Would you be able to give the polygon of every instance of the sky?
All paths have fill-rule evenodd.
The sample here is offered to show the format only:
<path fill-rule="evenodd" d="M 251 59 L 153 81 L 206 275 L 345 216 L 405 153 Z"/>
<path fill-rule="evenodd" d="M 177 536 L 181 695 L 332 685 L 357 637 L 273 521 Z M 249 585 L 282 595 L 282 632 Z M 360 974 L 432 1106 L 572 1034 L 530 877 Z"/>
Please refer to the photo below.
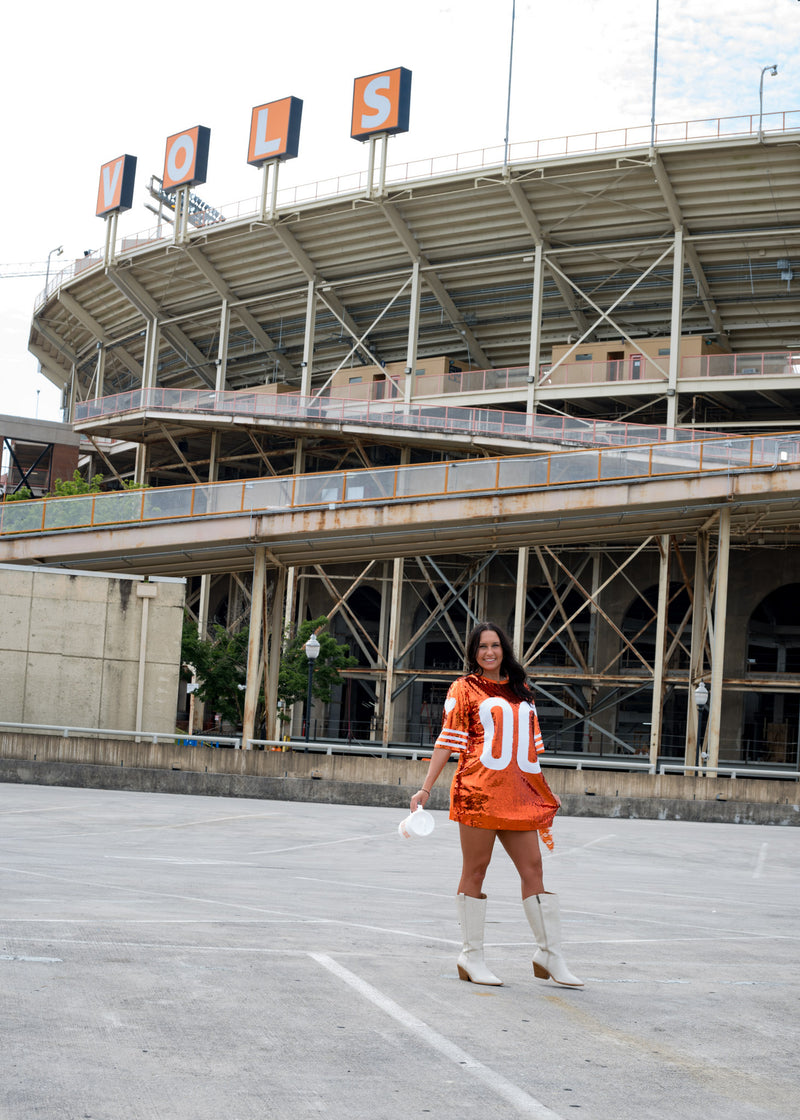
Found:
<path fill-rule="evenodd" d="M 52 277 L 66 264 L 103 245 L 105 223 L 94 215 L 101 166 L 125 152 L 138 158 L 134 207 L 119 218 L 119 237 L 150 229 L 155 219 L 145 208 L 150 175 L 162 175 L 166 137 L 201 123 L 211 131 L 207 181 L 195 191 L 214 208 L 259 194 L 259 172 L 246 163 L 251 107 L 291 95 L 304 100 L 299 156 L 281 167 L 280 187 L 303 184 L 367 168 L 367 148 L 349 137 L 353 79 L 400 65 L 412 71 L 410 131 L 389 141 L 389 165 L 489 146 L 503 150 L 508 99 L 513 0 L 405 0 L 395 7 L 370 0 L 296 0 L 284 6 L 246 0 L 134 9 L 97 0 L 73 0 L 70 4 L 17 5 L 0 46 L 2 168 L 0 179 L 0 413 L 60 420 L 60 392 L 42 375 L 27 347 L 33 304 L 46 278 L 10 276 L 33 263 L 43 275 L 49 257 Z M 656 0 L 516 0 L 509 137 L 512 146 L 527 141 L 651 123 Z M 655 116 L 658 123 L 758 114 L 762 68 L 777 64 L 778 76 L 763 76 L 763 114 L 800 110 L 800 0 L 660 0 Z"/>

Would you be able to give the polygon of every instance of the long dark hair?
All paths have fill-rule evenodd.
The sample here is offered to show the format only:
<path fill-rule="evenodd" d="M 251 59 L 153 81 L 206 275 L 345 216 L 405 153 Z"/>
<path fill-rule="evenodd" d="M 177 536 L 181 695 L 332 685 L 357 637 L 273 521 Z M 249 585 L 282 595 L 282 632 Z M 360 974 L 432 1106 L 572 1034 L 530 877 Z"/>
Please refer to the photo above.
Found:
<path fill-rule="evenodd" d="M 527 683 L 527 674 L 514 653 L 510 640 L 504 630 L 493 621 L 481 621 L 474 626 L 468 637 L 466 651 L 467 673 L 480 672 L 476 656 L 482 633 L 489 631 L 496 632 L 500 641 L 503 656 L 500 670 L 500 674 L 507 677 L 509 686 L 516 696 L 525 700 L 533 700 L 533 693 Z"/>

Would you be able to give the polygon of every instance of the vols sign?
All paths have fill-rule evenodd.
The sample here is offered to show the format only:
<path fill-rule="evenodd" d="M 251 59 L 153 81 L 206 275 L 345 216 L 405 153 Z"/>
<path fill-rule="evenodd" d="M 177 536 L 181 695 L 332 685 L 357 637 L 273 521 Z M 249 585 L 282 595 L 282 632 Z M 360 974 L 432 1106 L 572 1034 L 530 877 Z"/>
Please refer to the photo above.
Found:
<path fill-rule="evenodd" d="M 300 127 L 303 103 L 299 98 L 288 97 L 281 100 L 255 107 L 252 111 L 248 157 L 248 163 L 257 167 L 270 160 L 285 160 L 296 157 L 298 153 Z"/>
<path fill-rule="evenodd" d="M 168 191 L 184 186 L 205 183 L 206 177 L 210 137 L 210 129 L 204 126 L 197 126 L 169 137 L 167 142 L 163 175 L 163 188 Z"/>
<path fill-rule="evenodd" d="M 361 142 L 380 134 L 393 134 L 408 131 L 411 81 L 411 72 L 403 67 L 355 79 L 354 85 L 351 136 Z"/>
<path fill-rule="evenodd" d="M 101 167 L 97 201 L 96 216 L 105 216 L 113 212 L 122 212 L 131 209 L 132 204 L 137 158 L 130 155 L 123 155 Z"/>

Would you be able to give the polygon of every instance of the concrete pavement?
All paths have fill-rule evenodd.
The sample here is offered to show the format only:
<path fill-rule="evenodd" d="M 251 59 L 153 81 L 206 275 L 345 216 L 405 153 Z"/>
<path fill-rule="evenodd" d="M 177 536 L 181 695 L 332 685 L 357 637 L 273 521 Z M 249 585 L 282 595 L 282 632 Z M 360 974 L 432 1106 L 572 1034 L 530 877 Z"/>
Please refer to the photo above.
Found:
<path fill-rule="evenodd" d="M 499 846 L 488 877 L 487 960 L 506 985 L 485 989 L 458 981 L 455 964 L 459 940 L 453 902 L 459 868 L 457 828 L 437 811 L 435 832 L 424 840 L 400 840 L 398 809 L 4 784 L 0 786 L 0 974 L 2 1007 L 1 1120 L 155 1120 L 374 1120 L 504 1118 L 611 1120 L 796 1120 L 798 1113 L 800 838 L 797 828 L 573 817 L 556 821 L 556 852 L 545 855 L 545 884 L 561 897 L 566 960 L 587 986 L 578 992 L 535 980 L 515 873 Z"/>

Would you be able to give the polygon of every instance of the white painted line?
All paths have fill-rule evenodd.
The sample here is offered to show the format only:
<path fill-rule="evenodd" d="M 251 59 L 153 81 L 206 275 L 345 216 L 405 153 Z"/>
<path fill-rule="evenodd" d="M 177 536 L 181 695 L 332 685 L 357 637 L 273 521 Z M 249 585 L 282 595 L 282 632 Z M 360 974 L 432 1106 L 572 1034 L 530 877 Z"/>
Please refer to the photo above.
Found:
<path fill-rule="evenodd" d="M 183 954 L 194 953 L 202 954 L 213 953 L 232 953 L 270 955 L 285 957 L 308 957 L 308 950 L 295 950 L 283 948 L 226 946 L 227 945 L 187 945 L 183 943 L 173 943 L 137 941 L 132 942 L 115 939 L 107 940 L 97 939 L 57 938 L 29 938 L 6 938 L 11 941 L 23 942 L 27 944 L 70 945 L 80 946 L 134 949 L 153 949 L 179 952 Z"/>
<path fill-rule="evenodd" d="M 296 845 L 282 848 L 254 851 L 247 854 L 251 855 L 271 855 L 323 846 L 332 846 L 358 840 L 371 839 L 375 839 L 375 834 L 371 833 L 346 837 L 338 840 L 325 841 Z"/>
<path fill-rule="evenodd" d="M 273 819 L 286 815 L 279 812 L 268 812 L 266 813 L 246 813 L 234 814 L 212 818 L 199 818 L 182 822 L 177 822 L 165 824 L 155 824 L 143 826 L 143 830 L 159 830 L 168 829 L 172 830 L 240 820 L 256 820 Z"/>
<path fill-rule="evenodd" d="M 351 987 L 367 1000 L 419 1038 L 433 1050 L 444 1056 L 462 1069 L 470 1073 L 514 1108 L 520 1115 L 532 1117 L 536 1120 L 564 1120 L 561 1116 L 547 1107 L 501 1075 L 483 1064 L 351 971 L 345 968 L 325 954 L 312 952 L 308 955 Z"/>
<path fill-rule="evenodd" d="M 215 860 L 192 858 L 151 856 L 139 855 L 104 855 L 103 859 L 137 862 L 157 862 L 178 865 L 203 866 L 221 866 L 258 867 L 258 864 L 229 860 Z"/>
<path fill-rule="evenodd" d="M 311 916 L 241 903 L 230 903 L 220 899 L 169 892 L 156 891 L 142 887 L 134 888 L 120 885 L 104 884 L 58 876 L 51 873 L 22 870 L 14 868 L 0 867 L 1 871 L 37 878 L 44 878 L 75 886 L 81 886 L 132 895 L 150 899 L 167 899 L 213 906 L 269 916 L 266 920 L 273 921 L 278 918 L 303 924 L 321 924 L 395 935 L 428 941 L 436 941 L 450 945 L 455 943 L 450 939 L 434 937 L 431 933 L 376 926 L 350 921 L 324 917 Z M 106 918 L 107 924 L 115 924 L 114 916 Z M 40 919 L 30 918 L 30 924 L 36 924 Z M 219 918 L 220 923 L 227 918 Z"/>
<path fill-rule="evenodd" d="M 416 887 L 402 888 L 392 887 L 381 884 L 356 882 L 352 880 L 334 880 L 328 877 L 294 876 L 297 881 L 301 881 L 341 886 L 358 891 L 372 890 L 413 896 L 452 900 L 455 906 L 455 896 L 452 891 L 446 894 L 442 892 L 422 891 Z M 492 901 L 493 905 L 497 900 L 493 897 Z M 520 907 L 519 901 L 515 906 Z"/>
<path fill-rule="evenodd" d="M 766 861 L 767 852 L 769 847 L 769 843 L 765 842 L 761 846 L 754 871 L 753 872 L 753 879 L 760 878 Z"/>
<path fill-rule="evenodd" d="M 22 815 L 34 813 L 36 814 L 49 812 L 68 811 L 76 812 L 81 810 L 82 806 L 74 806 L 66 805 L 37 808 L 19 809 L 8 810 L 6 809 L 0 810 L 0 816 L 5 815 Z"/>
<path fill-rule="evenodd" d="M 0 961 L 15 962 L 44 963 L 63 963 L 62 958 L 24 956 L 20 956 L 0 954 Z"/>
<path fill-rule="evenodd" d="M 562 849 L 558 848 L 558 836 L 555 837 L 556 843 L 555 849 L 551 852 L 547 851 L 546 849 L 542 851 L 543 858 L 552 859 L 582 852 L 589 848 L 607 841 L 616 837 L 614 833 L 604 835 L 581 845 L 574 846 L 570 848 Z"/>

